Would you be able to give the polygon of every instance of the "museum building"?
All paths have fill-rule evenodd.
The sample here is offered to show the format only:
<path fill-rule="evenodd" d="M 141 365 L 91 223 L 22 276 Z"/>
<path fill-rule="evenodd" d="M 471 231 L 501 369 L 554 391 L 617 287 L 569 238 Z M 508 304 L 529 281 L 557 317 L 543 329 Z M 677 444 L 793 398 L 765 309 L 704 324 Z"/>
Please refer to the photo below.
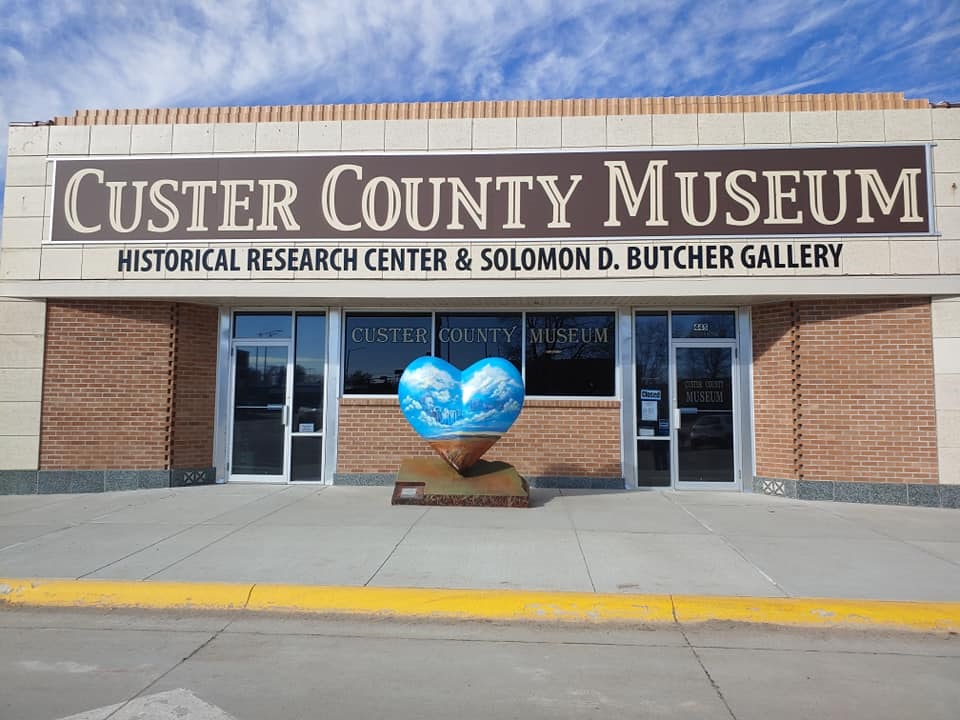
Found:
<path fill-rule="evenodd" d="M 83 492 L 221 482 L 392 484 L 402 458 L 433 453 L 400 413 L 396 390 L 401 372 L 416 357 L 433 354 L 462 369 L 485 357 L 505 357 L 523 374 L 526 400 L 518 420 L 485 457 L 512 463 L 534 487 L 723 489 L 819 499 L 960 508 L 960 109 L 878 92 L 867 94 L 101 110 L 10 126 L 0 257 L 0 493 Z"/>

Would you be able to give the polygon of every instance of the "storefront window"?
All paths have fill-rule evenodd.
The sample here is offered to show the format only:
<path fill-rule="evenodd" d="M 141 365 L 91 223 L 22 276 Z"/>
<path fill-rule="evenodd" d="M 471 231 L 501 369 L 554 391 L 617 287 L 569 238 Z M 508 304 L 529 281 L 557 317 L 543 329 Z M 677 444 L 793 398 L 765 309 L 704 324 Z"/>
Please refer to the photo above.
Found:
<path fill-rule="evenodd" d="M 290 313 L 270 313 L 252 312 L 250 313 L 235 313 L 234 318 L 234 328 L 233 337 L 244 339 L 287 339 L 291 337 L 292 321 Z"/>
<path fill-rule="evenodd" d="M 638 313 L 635 317 L 635 351 L 636 385 L 638 398 L 637 409 L 637 436 L 642 437 L 668 437 L 670 432 L 669 423 L 669 366 L 668 349 L 669 345 L 667 315 L 662 313 Z"/>
<path fill-rule="evenodd" d="M 295 482 L 322 482 L 323 478 L 322 450 L 323 440 L 322 436 L 308 435 L 292 437 L 291 466 L 291 480 Z"/>
<path fill-rule="evenodd" d="M 296 322 L 296 335 L 294 369 L 294 394 L 293 403 L 294 411 L 293 432 L 309 433 L 322 432 L 323 412 L 326 328 L 326 317 L 322 314 L 297 313 Z"/>
<path fill-rule="evenodd" d="M 526 391 L 527 395 L 566 396 L 614 396 L 615 389 L 615 313 L 600 313 L 531 313 L 527 315 L 526 342 Z"/>
<path fill-rule="evenodd" d="M 670 444 L 669 439 L 642 439 L 637 440 L 637 482 L 639 487 L 669 487 L 671 483 L 670 462 Z"/>
<path fill-rule="evenodd" d="M 479 360 L 490 357 L 499 357 L 507 359 L 520 369 L 522 360 L 522 315 L 518 313 L 486 314 L 437 313 L 436 318 L 436 355 L 461 370 L 465 369 Z"/>
<path fill-rule="evenodd" d="M 672 329 L 673 337 L 678 339 L 691 338 L 736 338 L 735 312 L 674 312 L 672 316 Z"/>
<path fill-rule="evenodd" d="M 344 394 L 374 394 L 383 395 L 396 394 L 400 376 L 408 364 L 418 357 L 430 354 L 432 341 L 431 314 L 427 313 L 414 314 L 348 313 L 346 319 L 344 362 Z"/>

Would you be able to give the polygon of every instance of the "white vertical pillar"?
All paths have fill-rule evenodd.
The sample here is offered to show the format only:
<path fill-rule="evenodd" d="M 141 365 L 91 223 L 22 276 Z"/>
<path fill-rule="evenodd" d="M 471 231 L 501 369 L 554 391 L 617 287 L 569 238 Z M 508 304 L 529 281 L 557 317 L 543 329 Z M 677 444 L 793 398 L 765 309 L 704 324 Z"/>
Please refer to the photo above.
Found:
<path fill-rule="evenodd" d="M 633 360 L 634 332 L 632 313 L 631 308 L 619 308 L 617 316 L 618 320 L 618 364 L 620 383 L 621 413 L 621 463 L 626 488 L 632 489 L 637 487 L 635 409 L 636 398 L 635 375 Z"/>
<path fill-rule="evenodd" d="M 933 354 L 936 406 L 939 477 L 940 484 L 960 484 L 960 296 L 933 298 L 931 304 L 933 336 Z"/>
<path fill-rule="evenodd" d="M 755 474 L 755 448 L 753 386 L 753 358 L 751 308 L 746 306 L 738 308 L 738 354 L 739 384 L 738 411 L 739 415 L 738 426 L 740 438 L 740 458 L 741 490 L 745 492 L 753 492 L 753 478 Z"/>
<path fill-rule="evenodd" d="M 34 301 L 0 298 L 0 369 L 0 470 L 37 470 L 39 466 L 39 447 L 45 328 L 45 301 Z"/>
<path fill-rule="evenodd" d="M 338 434 L 339 400 L 342 384 L 342 370 L 341 359 L 342 355 L 343 313 L 341 308 L 330 308 L 327 314 L 327 357 L 324 396 L 324 422 L 323 473 L 325 484 L 332 484 L 337 464 L 337 444 Z"/>
<path fill-rule="evenodd" d="M 217 482 L 224 482 L 228 476 L 227 466 L 230 456 L 228 443 L 232 419 L 230 391 L 231 387 L 231 357 L 230 353 L 231 331 L 231 313 L 229 308 L 221 307 L 219 316 L 215 408 L 214 462 L 217 469 Z"/>

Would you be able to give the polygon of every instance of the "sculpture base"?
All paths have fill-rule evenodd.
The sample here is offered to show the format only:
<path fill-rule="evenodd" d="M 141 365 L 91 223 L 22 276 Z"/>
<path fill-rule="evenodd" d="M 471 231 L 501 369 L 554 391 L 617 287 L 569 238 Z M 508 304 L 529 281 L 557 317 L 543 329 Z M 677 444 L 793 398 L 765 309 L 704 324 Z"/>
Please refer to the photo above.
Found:
<path fill-rule="evenodd" d="M 527 481 L 508 463 L 480 460 L 461 475 L 442 458 L 417 457 L 403 460 L 399 470 L 392 498 L 392 505 L 523 507 L 529 507 L 529 487 Z"/>

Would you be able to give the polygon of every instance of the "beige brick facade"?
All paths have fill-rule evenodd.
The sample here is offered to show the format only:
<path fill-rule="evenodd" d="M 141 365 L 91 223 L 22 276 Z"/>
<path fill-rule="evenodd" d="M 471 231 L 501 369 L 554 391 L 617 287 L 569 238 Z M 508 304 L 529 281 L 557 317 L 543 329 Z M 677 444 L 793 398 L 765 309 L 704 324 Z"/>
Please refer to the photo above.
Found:
<path fill-rule="evenodd" d="M 40 425 L 41 394 L 43 371 L 45 328 L 45 303 L 41 301 L 22 301 L 0 298 L 0 362 L 0 470 L 34 470 L 38 468 Z"/>
<path fill-rule="evenodd" d="M 744 489 L 749 489 L 752 458 L 756 477 L 804 481 L 960 485 L 960 301 L 960 112 L 894 93 L 869 94 L 151 109 L 84 110 L 46 125 L 10 127 L 0 271 L 0 470 L 168 469 L 226 465 L 225 429 L 230 373 L 221 323 L 233 309 L 320 308 L 339 318 L 348 309 L 514 309 L 615 308 L 623 321 L 637 308 L 740 308 L 749 321 L 752 354 L 739 381 L 747 386 L 739 412 L 752 433 L 743 446 Z M 643 272 L 627 267 L 628 248 L 644 239 L 620 238 L 606 242 L 616 264 L 608 268 L 485 271 L 455 267 L 414 272 L 372 269 L 187 271 L 133 272 L 118 266 L 118 250 L 168 246 L 140 243 L 50 243 L 56 161 L 65 158 L 277 156 L 303 154 L 552 152 L 800 147 L 913 144 L 929 146 L 935 232 L 927 235 L 832 237 L 825 240 L 843 245 L 838 267 L 692 269 L 662 266 Z M 634 405 L 631 354 L 618 348 L 618 394 L 610 399 L 529 399 L 518 422 L 491 452 L 534 478 L 632 478 Z M 339 376 L 329 375 L 337 425 L 326 429 L 337 456 L 331 474 L 390 474 L 403 456 L 431 453 L 405 422 L 394 398 L 343 398 Z M 496 237 L 482 242 L 489 248 L 557 249 L 570 241 L 547 236 L 522 241 Z M 237 249 L 241 253 L 265 243 L 176 239 L 169 247 Z M 314 238 L 284 241 L 289 247 L 330 249 L 348 242 Z M 348 241 L 362 252 L 396 245 L 373 235 Z M 722 240 L 738 253 L 763 239 L 734 236 Z M 784 233 L 774 241 L 797 250 L 805 239 Z M 697 247 L 717 242 L 714 237 L 673 240 Z M 453 258 L 461 244 L 444 240 L 441 244 Z"/>
<path fill-rule="evenodd" d="M 937 430 L 937 440 L 939 451 L 939 462 L 940 482 L 947 484 L 960 484 L 960 297 L 934 299 L 932 309 L 933 355 L 935 375 Z"/>

